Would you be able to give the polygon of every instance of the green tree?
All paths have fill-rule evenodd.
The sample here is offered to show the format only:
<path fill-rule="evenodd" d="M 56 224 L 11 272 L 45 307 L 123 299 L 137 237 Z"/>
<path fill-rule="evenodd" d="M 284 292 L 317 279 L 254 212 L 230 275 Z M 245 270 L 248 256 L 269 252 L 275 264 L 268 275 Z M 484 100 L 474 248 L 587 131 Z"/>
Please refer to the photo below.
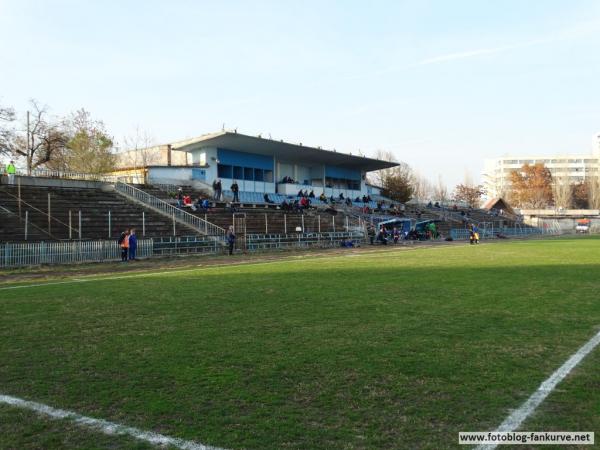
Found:
<path fill-rule="evenodd" d="M 410 166 L 403 162 L 398 162 L 393 154 L 389 152 L 379 150 L 375 158 L 386 161 L 395 162 L 399 164 L 393 167 L 377 171 L 372 174 L 371 181 L 382 188 L 382 195 L 398 202 L 405 203 L 409 201 L 413 196 L 415 192 L 415 179 L 414 174 Z"/>
<path fill-rule="evenodd" d="M 74 113 L 67 121 L 67 127 L 69 131 L 69 138 L 64 152 L 61 158 L 57 158 L 56 163 L 65 169 L 77 172 L 90 173 L 102 173 L 111 171 L 115 168 L 116 157 L 113 151 L 113 140 L 109 135 L 102 121 L 92 119 L 91 114 L 85 110 L 81 109 Z"/>

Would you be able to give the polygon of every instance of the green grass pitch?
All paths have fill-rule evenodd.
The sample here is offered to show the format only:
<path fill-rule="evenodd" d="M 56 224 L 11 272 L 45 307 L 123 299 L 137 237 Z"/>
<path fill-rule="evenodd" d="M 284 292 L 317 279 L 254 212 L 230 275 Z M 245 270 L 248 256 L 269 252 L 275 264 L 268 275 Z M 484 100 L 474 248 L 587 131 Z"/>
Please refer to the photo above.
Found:
<path fill-rule="evenodd" d="M 0 290 L 0 394 L 10 395 L 143 429 L 230 449 L 323 449 L 458 448 L 458 431 L 491 431 L 600 328 L 600 239 L 560 239 L 543 241 L 518 241 L 476 246 L 442 246 L 409 251 L 389 251 L 281 260 L 277 263 L 218 267 L 123 279 Z M 600 432 L 600 352 L 596 348 L 520 428 L 529 431 L 593 431 Z M 50 420 L 27 411 L 0 405 L 0 448 L 150 448 L 130 438 L 97 434 L 66 421 Z"/>

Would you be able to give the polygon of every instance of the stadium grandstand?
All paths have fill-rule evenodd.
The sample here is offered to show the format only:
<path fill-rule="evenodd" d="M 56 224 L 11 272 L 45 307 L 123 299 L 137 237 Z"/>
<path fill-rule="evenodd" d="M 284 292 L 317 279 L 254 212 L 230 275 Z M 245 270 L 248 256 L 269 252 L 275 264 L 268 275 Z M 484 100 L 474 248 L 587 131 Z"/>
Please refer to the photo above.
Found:
<path fill-rule="evenodd" d="M 237 237 L 235 248 L 240 251 L 311 246 L 337 246 L 341 242 L 365 243 L 373 229 L 378 233 L 377 243 L 386 243 L 379 235 L 384 228 L 391 240 L 392 233 L 401 234 L 400 240 L 463 239 L 468 235 L 468 228 L 475 224 L 483 238 L 536 231 L 521 224 L 520 219 L 509 207 L 476 209 L 436 202 L 401 204 L 383 196 L 380 188 L 367 183 L 369 172 L 394 167 L 397 163 L 224 131 L 149 149 L 142 159 L 153 163 L 137 167 L 122 167 L 127 158 L 121 157 L 119 167 L 111 173 L 96 175 L 51 171 L 43 169 L 2 176 L 0 188 L 0 244 L 4 243 L 5 262 L 19 254 L 31 252 L 49 257 L 46 248 L 21 248 L 17 253 L 9 244 L 45 242 L 63 243 L 84 241 L 110 253 L 95 259 L 102 260 L 114 257 L 116 240 L 124 230 L 134 228 L 139 239 L 146 239 L 151 250 L 147 255 L 168 253 L 221 252 L 227 247 L 227 231 L 231 226 Z M 62 255 L 80 250 L 62 246 L 53 251 Z M 19 261 L 54 262 L 37 256 L 32 259 L 13 259 L 15 266 Z"/>

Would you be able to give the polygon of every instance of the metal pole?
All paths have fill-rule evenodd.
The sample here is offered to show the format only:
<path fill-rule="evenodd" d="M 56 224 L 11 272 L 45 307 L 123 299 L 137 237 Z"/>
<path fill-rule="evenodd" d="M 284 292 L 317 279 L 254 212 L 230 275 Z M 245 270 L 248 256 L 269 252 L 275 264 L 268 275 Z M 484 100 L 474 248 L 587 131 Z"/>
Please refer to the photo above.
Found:
<path fill-rule="evenodd" d="M 336 229 L 335 231 L 335 216 L 332 216 L 332 221 L 333 231 L 335 234 Z"/>
<path fill-rule="evenodd" d="M 19 217 L 22 217 L 21 212 L 21 186 L 20 177 L 17 177 L 18 198 L 18 205 Z"/>
<path fill-rule="evenodd" d="M 68 229 L 69 236 L 69 240 L 73 239 L 72 238 L 72 220 L 71 211 L 69 208 L 68 215 L 68 221 L 69 231 Z"/>
<path fill-rule="evenodd" d="M 28 238 L 28 212 L 26 209 L 25 214 L 25 226 L 24 239 L 27 240 Z"/>
<path fill-rule="evenodd" d="M 143 211 L 142 214 L 142 234 L 145 238 L 146 233 L 145 230 L 145 211 Z"/>
<path fill-rule="evenodd" d="M 348 216 L 346 216 L 345 219 L 346 224 L 345 226 L 347 232 L 349 228 Z"/>
<path fill-rule="evenodd" d="M 176 236 L 176 224 L 175 219 L 175 215 L 174 211 L 172 216 L 173 226 L 173 236 Z"/>
<path fill-rule="evenodd" d="M 287 217 L 285 213 L 284 216 L 284 234 L 287 234 Z"/>
<path fill-rule="evenodd" d="M 320 215 L 316 216 L 318 217 L 318 232 L 321 233 L 321 224 Z"/>
<path fill-rule="evenodd" d="M 78 219 L 79 225 L 78 223 L 79 240 L 83 239 L 82 238 L 82 217 L 81 210 L 79 210 L 78 215 Z"/>
<path fill-rule="evenodd" d="M 27 171 L 28 175 L 31 175 L 31 165 L 30 146 L 30 113 L 31 112 L 27 111 Z"/>
<path fill-rule="evenodd" d="M 265 212 L 265 234 L 268 234 L 268 226 L 267 219 L 267 215 Z"/>
<path fill-rule="evenodd" d="M 108 214 L 108 237 L 110 240 L 111 236 L 111 212 L 109 209 Z"/>
<path fill-rule="evenodd" d="M 302 229 L 302 233 L 306 232 L 305 231 L 304 220 L 304 215 L 303 213 L 301 217 Z"/>
<path fill-rule="evenodd" d="M 48 234 L 51 234 L 51 195 L 52 194 L 48 193 L 48 216 Z"/>

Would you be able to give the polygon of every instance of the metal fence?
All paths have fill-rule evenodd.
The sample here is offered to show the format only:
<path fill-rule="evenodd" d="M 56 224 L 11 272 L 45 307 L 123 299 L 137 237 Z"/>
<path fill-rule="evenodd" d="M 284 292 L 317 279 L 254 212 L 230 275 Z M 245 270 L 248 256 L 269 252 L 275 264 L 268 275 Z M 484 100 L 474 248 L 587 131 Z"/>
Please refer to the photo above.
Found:
<path fill-rule="evenodd" d="M 0 268 L 12 268 L 45 264 L 68 264 L 98 262 L 117 261 L 121 259 L 121 248 L 115 240 L 95 240 L 93 241 L 45 242 L 29 243 L 0 243 Z M 247 251 L 251 252 L 277 249 L 306 248 L 324 248 L 340 246 L 343 240 L 351 240 L 355 246 L 364 242 L 364 234 L 354 232 L 336 232 L 334 233 L 309 233 L 241 236 L 236 243 L 236 251 Z M 138 240 L 137 257 L 142 258 L 188 254 L 222 254 L 228 250 L 220 242 L 210 237 L 200 236 L 191 236 L 177 237 L 173 236 L 160 238 Z"/>
<path fill-rule="evenodd" d="M 254 234 L 247 235 L 245 244 L 248 251 L 256 251 L 273 249 L 306 248 L 317 247 L 321 248 L 336 247 L 340 247 L 343 240 L 350 240 L 355 245 L 364 243 L 364 234 L 359 232 L 332 232 L 328 233 L 309 233 L 287 234 L 272 234 L 268 235 Z"/>
<path fill-rule="evenodd" d="M 29 243 L 0 243 L 0 267 L 6 268 L 45 264 L 68 264 L 88 262 L 99 262 L 120 260 L 121 249 L 118 243 L 114 241 L 100 240 L 96 241 L 45 242 Z M 153 255 L 153 239 L 139 239 L 137 250 L 137 257 L 147 257 Z"/>
<path fill-rule="evenodd" d="M 547 235 L 557 234 L 555 233 L 544 229 L 529 227 L 495 227 L 497 228 L 479 229 L 478 233 L 481 239 L 497 238 L 499 234 L 507 237 L 524 236 Z M 451 237 L 456 240 L 469 239 L 470 235 L 470 231 L 466 229 L 453 229 L 449 231 Z"/>
<path fill-rule="evenodd" d="M 164 201 L 154 196 L 123 182 L 116 182 L 115 187 L 116 191 L 129 198 L 152 208 L 162 214 L 172 218 L 193 228 L 205 235 L 224 240 L 226 231 L 222 228 L 199 217 L 191 214 Z"/>

